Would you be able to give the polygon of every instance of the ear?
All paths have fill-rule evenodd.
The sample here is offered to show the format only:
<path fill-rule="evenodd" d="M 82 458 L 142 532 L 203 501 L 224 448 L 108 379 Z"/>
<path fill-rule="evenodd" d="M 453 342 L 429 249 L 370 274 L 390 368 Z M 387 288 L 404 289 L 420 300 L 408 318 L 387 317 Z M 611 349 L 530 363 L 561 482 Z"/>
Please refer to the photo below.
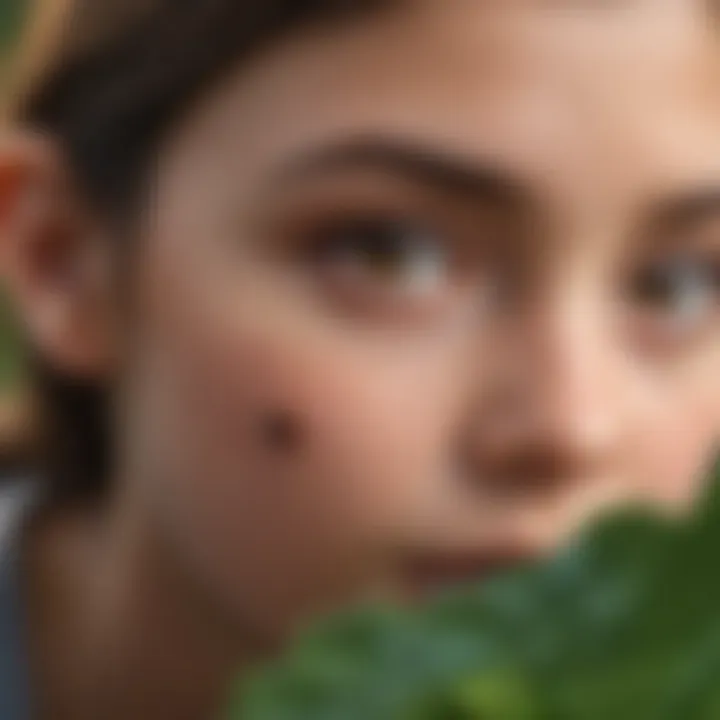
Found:
<path fill-rule="evenodd" d="M 65 375 L 79 379 L 98 378 L 107 372 L 112 358 L 111 297 L 111 279 L 109 271 L 109 246 L 83 199 L 57 146 L 47 138 L 19 133 L 0 137 L 0 273 L 34 350 L 52 367 Z"/>

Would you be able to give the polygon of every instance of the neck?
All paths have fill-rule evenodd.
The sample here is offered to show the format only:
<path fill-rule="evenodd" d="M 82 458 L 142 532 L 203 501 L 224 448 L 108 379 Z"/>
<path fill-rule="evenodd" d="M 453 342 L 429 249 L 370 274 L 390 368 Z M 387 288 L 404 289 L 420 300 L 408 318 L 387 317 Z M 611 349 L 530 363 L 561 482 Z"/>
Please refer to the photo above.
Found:
<path fill-rule="evenodd" d="M 219 621 L 220 615 L 173 562 L 162 543 L 127 514 L 83 511 L 56 515 L 38 524 L 29 547 L 29 604 L 33 666 L 40 684 L 43 715 L 54 718 L 104 718 L 151 717 L 157 720 L 204 720 L 220 716 L 228 689 L 240 665 L 246 660 L 228 625 Z"/>

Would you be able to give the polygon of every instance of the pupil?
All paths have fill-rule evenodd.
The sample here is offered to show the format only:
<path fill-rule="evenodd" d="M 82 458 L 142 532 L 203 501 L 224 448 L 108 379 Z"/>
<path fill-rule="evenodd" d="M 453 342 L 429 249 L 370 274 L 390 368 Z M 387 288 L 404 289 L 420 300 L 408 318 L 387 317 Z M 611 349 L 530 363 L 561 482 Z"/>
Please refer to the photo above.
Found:
<path fill-rule="evenodd" d="M 639 277 L 637 291 L 639 296 L 642 300 L 651 304 L 662 304 L 696 298 L 698 293 L 704 289 L 709 279 L 706 272 L 694 263 L 685 262 L 680 264 L 666 264 L 651 269 Z"/>
<path fill-rule="evenodd" d="M 364 257 L 375 268 L 387 271 L 395 270 L 402 262 L 408 251 L 411 242 L 414 236 L 412 230 L 400 224 L 380 221 L 367 223 L 363 226 L 358 227 L 348 238 L 349 249 Z"/>
<path fill-rule="evenodd" d="M 331 261 L 346 261 L 362 265 L 373 271 L 391 274 L 404 270 L 410 261 L 425 257 L 432 248 L 423 231 L 414 225 L 393 219 L 376 218 L 345 222 L 325 230 L 320 238 L 318 249 L 320 257 Z"/>
<path fill-rule="evenodd" d="M 646 301 L 652 303 L 662 302 L 672 297 L 675 290 L 673 279 L 670 274 L 665 271 L 656 269 L 643 275 L 639 281 L 638 291 L 641 298 Z"/>

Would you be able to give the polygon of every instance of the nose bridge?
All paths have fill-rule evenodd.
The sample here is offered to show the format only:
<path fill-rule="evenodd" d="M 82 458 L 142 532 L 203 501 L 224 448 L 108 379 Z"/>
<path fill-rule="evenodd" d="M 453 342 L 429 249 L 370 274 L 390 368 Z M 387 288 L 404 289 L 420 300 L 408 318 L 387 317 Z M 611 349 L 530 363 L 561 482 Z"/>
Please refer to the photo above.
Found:
<path fill-rule="evenodd" d="M 546 295 L 546 300 L 536 305 L 521 322 L 516 331 L 514 354 L 519 362 L 505 380 L 516 385 L 511 389 L 517 399 L 516 433 L 534 445 L 552 446 L 554 450 L 575 455 L 602 452 L 618 435 L 623 415 L 622 365 L 613 346 L 609 325 L 599 295 L 581 282 L 573 286 L 559 287 Z"/>
<path fill-rule="evenodd" d="M 528 432 L 537 437 L 577 452 L 600 450 L 614 439 L 621 417 L 621 365 L 617 360 L 606 313 L 599 293 L 594 292 L 580 279 L 574 286 L 559 287 L 548 295 L 547 301 L 537 305 L 526 320 L 526 332 L 521 333 L 520 343 L 525 346 L 523 353 L 528 359 L 523 371 L 525 400 L 523 413 Z"/>

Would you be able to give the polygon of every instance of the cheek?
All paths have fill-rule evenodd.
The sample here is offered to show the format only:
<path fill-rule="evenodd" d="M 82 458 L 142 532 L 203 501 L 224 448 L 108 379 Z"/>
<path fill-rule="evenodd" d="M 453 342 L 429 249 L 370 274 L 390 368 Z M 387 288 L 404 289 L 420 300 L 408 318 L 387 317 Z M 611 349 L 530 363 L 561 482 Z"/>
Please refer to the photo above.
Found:
<path fill-rule="evenodd" d="M 185 426 L 186 451 L 195 455 L 193 463 L 197 470 L 209 462 L 214 477 L 223 478 L 230 490 L 268 504 L 276 518 L 299 515 L 319 532 L 326 526 L 337 534 L 392 522 L 395 507 L 407 505 L 405 477 L 416 479 L 428 463 L 428 450 L 434 444 L 436 404 L 430 397 L 418 397 L 417 385 L 391 368 L 332 353 L 334 348 L 310 344 L 298 345 L 281 337 L 263 337 L 238 335 L 235 345 L 206 347 L 192 357 L 188 353 L 176 371 L 181 391 L 173 394 L 173 403 L 185 405 L 185 412 L 172 413 Z"/>
<path fill-rule="evenodd" d="M 643 432 L 637 444 L 637 460 L 641 471 L 636 475 L 644 481 L 640 492 L 671 507 L 684 507 L 695 499 L 717 455 L 720 432 L 720 396 L 712 372 L 694 374 L 693 378 L 683 378 L 679 381 L 658 389 L 654 410 L 643 424 Z"/>
<path fill-rule="evenodd" d="M 226 601 L 242 604 L 245 613 L 274 618 L 300 613 L 320 602 L 332 602 L 381 568 L 399 527 L 411 524 L 413 516 L 426 513 L 433 482 L 428 469 L 436 466 L 450 396 L 448 378 L 455 377 L 436 351 L 387 352 L 364 339 L 363 345 L 303 328 L 301 318 L 294 323 L 274 320 L 274 313 L 205 318 L 185 314 L 178 324 L 164 322 L 164 330 L 144 342 L 143 381 L 138 383 L 136 416 L 143 418 L 146 455 L 154 458 L 151 499 L 186 555 Z M 277 442 L 287 431 L 290 421 L 294 442 Z"/>

